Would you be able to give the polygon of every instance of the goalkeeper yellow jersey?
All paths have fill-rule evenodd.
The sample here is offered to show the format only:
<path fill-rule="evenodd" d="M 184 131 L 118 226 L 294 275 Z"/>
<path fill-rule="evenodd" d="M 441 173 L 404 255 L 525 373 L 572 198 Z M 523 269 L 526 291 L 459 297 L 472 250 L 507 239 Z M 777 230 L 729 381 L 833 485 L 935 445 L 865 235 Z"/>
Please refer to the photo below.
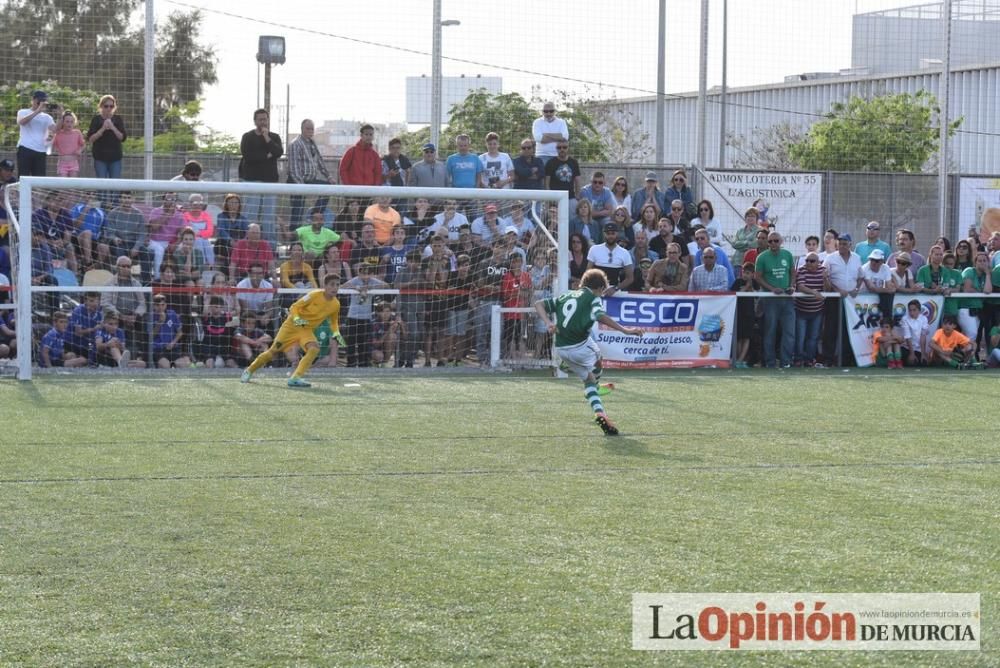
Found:
<path fill-rule="evenodd" d="M 331 328 L 334 332 L 340 331 L 338 326 L 339 320 L 340 302 L 336 297 L 327 301 L 323 289 L 318 289 L 309 292 L 296 301 L 291 307 L 289 313 L 289 320 L 299 317 L 307 320 L 309 329 L 317 327 L 326 319 L 330 318 Z"/>

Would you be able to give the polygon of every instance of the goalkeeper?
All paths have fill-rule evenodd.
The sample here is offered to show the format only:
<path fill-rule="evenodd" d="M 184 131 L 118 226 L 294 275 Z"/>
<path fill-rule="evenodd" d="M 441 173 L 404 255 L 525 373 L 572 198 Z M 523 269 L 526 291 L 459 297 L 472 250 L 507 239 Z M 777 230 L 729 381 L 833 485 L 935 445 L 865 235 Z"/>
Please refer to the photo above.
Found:
<path fill-rule="evenodd" d="M 296 301 L 290 308 L 288 317 L 282 324 L 271 346 L 255 358 L 241 376 L 241 382 L 245 383 L 249 382 L 254 372 L 271 362 L 274 354 L 283 351 L 292 345 L 299 344 L 304 353 L 288 382 L 288 386 L 302 388 L 312 386 L 301 377 L 309 370 L 320 352 L 320 346 L 316 338 L 314 331 L 323 321 L 329 319 L 333 335 L 342 346 L 347 344 L 338 330 L 340 303 L 336 295 L 340 286 L 339 276 L 329 273 L 324 280 L 323 290 L 313 290 Z"/>

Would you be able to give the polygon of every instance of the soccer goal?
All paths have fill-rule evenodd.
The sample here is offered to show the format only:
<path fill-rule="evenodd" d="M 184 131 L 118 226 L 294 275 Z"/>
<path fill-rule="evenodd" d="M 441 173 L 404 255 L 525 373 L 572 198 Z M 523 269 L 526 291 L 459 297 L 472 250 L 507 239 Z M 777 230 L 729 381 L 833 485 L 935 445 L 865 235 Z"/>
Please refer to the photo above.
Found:
<path fill-rule="evenodd" d="M 551 342 L 533 316 L 533 301 L 568 288 L 568 200 L 564 192 L 499 189 L 460 189 L 27 177 L 4 189 L 4 203 L 10 222 L 11 299 L 0 296 L 0 316 L 16 333 L 9 347 L 20 380 L 56 369 L 85 374 L 88 369 L 233 369 L 244 366 L 271 337 L 292 303 L 332 273 L 341 277 L 340 329 L 348 344 L 339 348 L 328 330 L 316 335 L 325 344 L 318 366 L 510 368 L 552 366 Z M 278 365 L 294 364 L 298 351 L 290 350 Z"/>

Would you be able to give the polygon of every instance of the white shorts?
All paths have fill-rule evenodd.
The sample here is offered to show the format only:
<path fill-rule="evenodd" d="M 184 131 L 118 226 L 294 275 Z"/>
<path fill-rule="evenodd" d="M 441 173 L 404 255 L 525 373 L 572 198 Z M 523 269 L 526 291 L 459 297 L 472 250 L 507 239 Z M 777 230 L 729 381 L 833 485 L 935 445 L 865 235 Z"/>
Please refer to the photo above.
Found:
<path fill-rule="evenodd" d="M 601 357 L 599 345 L 589 336 L 586 341 L 576 345 L 556 348 L 558 355 L 574 374 L 583 380 L 593 371 Z"/>

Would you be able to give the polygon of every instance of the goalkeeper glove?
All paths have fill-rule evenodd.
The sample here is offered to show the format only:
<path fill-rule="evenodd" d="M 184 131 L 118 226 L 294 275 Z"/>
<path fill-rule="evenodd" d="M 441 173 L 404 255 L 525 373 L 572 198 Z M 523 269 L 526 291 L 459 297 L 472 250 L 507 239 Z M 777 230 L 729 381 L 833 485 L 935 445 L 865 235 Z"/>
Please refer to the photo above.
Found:
<path fill-rule="evenodd" d="M 342 334 L 338 331 L 338 332 L 334 334 L 334 337 L 341 346 L 346 346 L 346 341 Z"/>
<path fill-rule="evenodd" d="M 309 323 L 307 319 L 297 316 L 293 320 L 293 324 L 299 327 L 306 327 Z"/>

